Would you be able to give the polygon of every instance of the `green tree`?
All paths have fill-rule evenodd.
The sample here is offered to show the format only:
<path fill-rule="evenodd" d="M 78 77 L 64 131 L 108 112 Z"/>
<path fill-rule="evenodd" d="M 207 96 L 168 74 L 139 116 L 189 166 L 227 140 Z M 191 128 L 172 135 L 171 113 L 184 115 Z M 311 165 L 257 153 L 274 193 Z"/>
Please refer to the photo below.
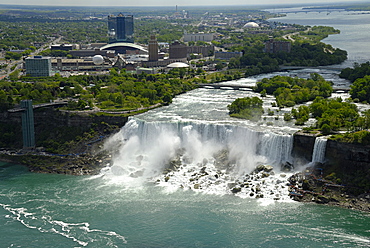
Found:
<path fill-rule="evenodd" d="M 358 98 L 360 101 L 369 102 L 370 100 L 370 75 L 366 76 L 365 77 L 356 79 L 355 82 L 351 85 L 350 94 L 352 99 Z"/>
<path fill-rule="evenodd" d="M 242 118 L 254 121 L 258 121 L 262 115 L 263 113 L 263 108 L 262 106 L 263 102 L 260 98 L 256 97 L 248 97 L 244 98 L 239 98 L 229 105 L 228 106 L 230 116 L 233 117 Z"/>

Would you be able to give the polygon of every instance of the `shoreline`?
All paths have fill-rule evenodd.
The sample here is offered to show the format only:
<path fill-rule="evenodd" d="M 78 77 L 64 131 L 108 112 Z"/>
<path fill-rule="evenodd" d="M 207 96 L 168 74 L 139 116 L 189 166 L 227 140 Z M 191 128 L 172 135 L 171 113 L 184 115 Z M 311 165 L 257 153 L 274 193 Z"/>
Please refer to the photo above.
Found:
<path fill-rule="evenodd" d="M 288 179 L 289 183 L 289 194 L 293 200 L 305 203 L 311 203 L 332 206 L 361 211 L 363 212 L 370 213 L 370 192 L 366 192 L 356 196 L 356 195 L 351 194 L 351 187 L 345 185 L 337 184 L 332 181 L 324 179 L 314 171 L 314 168 L 308 167 L 302 172 L 295 174 Z"/>

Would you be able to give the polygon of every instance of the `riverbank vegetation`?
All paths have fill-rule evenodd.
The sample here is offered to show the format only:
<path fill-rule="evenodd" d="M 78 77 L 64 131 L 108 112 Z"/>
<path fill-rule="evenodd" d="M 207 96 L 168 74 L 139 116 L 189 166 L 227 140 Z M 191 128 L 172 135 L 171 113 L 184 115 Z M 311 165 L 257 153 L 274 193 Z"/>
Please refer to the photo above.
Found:
<path fill-rule="evenodd" d="M 358 64 L 360 63 L 354 63 L 353 68 L 348 67 L 344 69 L 342 69 L 339 75 L 340 77 L 348 80 L 355 83 L 356 79 L 362 78 L 368 75 L 370 75 L 370 62 L 365 62 L 367 63 Z"/>
<path fill-rule="evenodd" d="M 332 87 L 332 82 L 326 81 L 323 77 L 316 73 L 312 73 L 309 79 L 296 78 L 285 76 L 276 76 L 272 78 L 265 78 L 260 81 L 256 83 L 256 87 L 254 89 L 255 92 L 259 92 L 262 95 L 268 94 L 273 95 L 276 97 L 277 106 L 282 107 L 293 107 L 294 105 L 302 103 L 313 100 L 317 97 L 320 96 L 325 98 L 330 96 L 333 90 Z"/>
<path fill-rule="evenodd" d="M 355 63 L 353 68 L 347 68 L 343 69 L 339 75 L 342 78 L 344 78 L 353 82 L 351 86 L 350 94 L 352 99 L 357 102 L 359 102 L 370 103 L 370 62 L 368 62 L 361 64 Z"/>

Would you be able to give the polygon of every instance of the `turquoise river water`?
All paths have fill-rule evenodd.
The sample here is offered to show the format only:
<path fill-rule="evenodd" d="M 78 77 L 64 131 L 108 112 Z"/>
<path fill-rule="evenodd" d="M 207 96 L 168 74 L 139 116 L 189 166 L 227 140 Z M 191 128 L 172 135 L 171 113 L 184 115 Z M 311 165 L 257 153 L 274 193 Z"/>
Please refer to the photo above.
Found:
<path fill-rule="evenodd" d="M 226 106 L 236 98 L 255 94 L 248 91 L 237 91 L 221 89 L 198 89 L 175 98 L 170 106 L 157 109 L 135 117 L 117 134 L 107 141 L 106 149 L 115 150 L 112 162 L 98 176 L 73 176 L 29 173 L 26 167 L 0 162 L 0 247 L 153 247 L 316 247 L 370 247 L 370 214 L 340 208 L 294 202 L 287 197 L 286 178 L 290 175 L 282 174 L 277 166 L 282 162 L 291 160 L 290 154 L 292 141 L 291 134 L 297 129 L 282 122 L 283 108 L 278 116 L 265 116 L 266 121 L 255 124 L 229 118 Z M 356 32 L 369 38 L 367 19 L 370 15 L 350 15 L 346 12 L 330 13 L 310 13 L 288 14 L 282 21 L 313 25 L 330 25 L 334 22 L 336 28 L 343 28 L 342 34 L 329 37 L 326 42 L 349 51 L 351 61 L 361 61 L 370 57 L 369 51 L 365 43 L 359 44 L 363 38 L 353 40 L 348 32 Z M 275 174 L 263 180 L 246 176 L 259 162 L 273 165 Z M 244 179 L 256 188 L 258 186 L 265 197 L 257 200 L 247 188 L 236 194 L 230 192 L 230 185 Z M 308 75 L 312 72 L 318 72 L 327 78 L 343 85 L 349 83 L 339 79 L 334 71 L 314 69 L 295 71 L 295 75 Z M 234 162 L 227 170 L 210 155 L 225 150 L 229 151 L 230 161 Z M 181 164 L 178 170 L 162 176 L 163 165 L 177 156 Z M 253 84 L 261 77 L 275 75 L 271 74 L 228 82 L 238 84 Z M 266 108 L 271 107 L 271 99 L 267 98 Z M 199 170 L 203 175 L 195 178 Z M 318 160 L 325 159 L 315 155 Z"/>

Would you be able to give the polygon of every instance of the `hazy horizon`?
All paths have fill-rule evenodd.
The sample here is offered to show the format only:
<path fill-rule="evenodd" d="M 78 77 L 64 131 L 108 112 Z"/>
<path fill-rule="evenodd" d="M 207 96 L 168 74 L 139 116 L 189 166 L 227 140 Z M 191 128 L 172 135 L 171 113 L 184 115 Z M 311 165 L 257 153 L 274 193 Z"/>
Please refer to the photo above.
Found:
<path fill-rule="evenodd" d="M 47 0 L 21 0 L 17 1 L 5 0 L 0 0 L 0 5 L 13 5 L 46 6 L 77 6 L 84 7 L 82 6 L 91 7 L 125 7 L 162 6 L 164 7 L 177 5 L 182 7 L 185 6 L 234 6 L 232 5 L 241 6 L 239 5 L 248 6 L 275 5 L 275 6 L 284 5 L 305 5 L 316 4 L 320 5 L 337 4 L 347 4 L 362 3 L 366 3 L 369 1 L 359 0 L 328 0 L 324 2 L 324 4 L 322 0 L 313 0 L 309 1 L 301 0 L 281 0 L 277 3 L 273 0 L 261 0 L 257 2 L 250 3 L 243 0 L 229 0 L 226 5 L 224 0 L 205 0 L 201 1 L 195 0 L 188 0 L 185 4 L 181 1 L 165 0 L 157 0 L 153 1 L 147 0 L 139 0 L 123 4 L 119 1 L 115 0 L 108 0 L 104 1 L 98 0 L 66 0 L 62 2 L 58 2 Z"/>

